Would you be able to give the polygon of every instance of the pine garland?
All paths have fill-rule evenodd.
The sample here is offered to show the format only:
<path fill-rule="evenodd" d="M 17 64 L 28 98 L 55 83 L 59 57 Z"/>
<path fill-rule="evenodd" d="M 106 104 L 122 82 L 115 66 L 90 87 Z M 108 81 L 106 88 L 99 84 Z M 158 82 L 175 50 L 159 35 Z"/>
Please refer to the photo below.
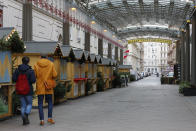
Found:
<path fill-rule="evenodd" d="M 23 53 L 25 51 L 24 44 L 24 43 L 20 38 L 17 32 L 15 31 L 7 42 L 5 39 L 5 38 L 4 36 L 1 40 L 0 38 L 0 50 L 4 51 L 9 50 L 11 50 L 12 53 Z"/>
<path fill-rule="evenodd" d="M 4 36 L 1 40 L 0 38 L 0 50 L 4 51 L 9 50 L 10 50 L 10 43 L 7 42 L 4 38 Z"/>

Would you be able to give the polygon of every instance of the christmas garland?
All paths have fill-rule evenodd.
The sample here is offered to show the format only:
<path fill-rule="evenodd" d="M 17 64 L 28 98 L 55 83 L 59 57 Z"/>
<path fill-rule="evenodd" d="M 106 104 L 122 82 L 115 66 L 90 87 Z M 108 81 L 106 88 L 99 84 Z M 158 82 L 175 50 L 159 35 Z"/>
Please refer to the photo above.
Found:
<path fill-rule="evenodd" d="M 0 50 L 2 51 L 11 50 L 12 53 L 23 53 L 25 50 L 24 43 L 21 39 L 16 31 L 12 34 L 13 35 L 5 39 L 5 37 L 1 38 L 0 41 Z"/>

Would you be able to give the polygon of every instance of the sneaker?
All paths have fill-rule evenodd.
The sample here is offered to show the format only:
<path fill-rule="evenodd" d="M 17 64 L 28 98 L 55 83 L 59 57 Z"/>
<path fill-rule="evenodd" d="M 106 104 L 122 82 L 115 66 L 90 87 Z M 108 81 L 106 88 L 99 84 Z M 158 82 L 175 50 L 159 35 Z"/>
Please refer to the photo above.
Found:
<path fill-rule="evenodd" d="M 48 121 L 48 123 L 53 124 L 55 124 L 55 121 L 53 119 L 49 118 Z"/>
<path fill-rule="evenodd" d="M 26 123 L 27 124 L 25 125 L 30 124 L 28 116 L 28 114 L 25 114 Z"/>
<path fill-rule="evenodd" d="M 40 126 L 43 126 L 44 124 L 44 120 L 41 120 L 40 122 Z"/>
<path fill-rule="evenodd" d="M 23 119 L 22 117 L 23 123 L 23 125 L 28 125 L 30 123 L 28 117 L 27 113 L 26 115 L 25 113 Z"/>

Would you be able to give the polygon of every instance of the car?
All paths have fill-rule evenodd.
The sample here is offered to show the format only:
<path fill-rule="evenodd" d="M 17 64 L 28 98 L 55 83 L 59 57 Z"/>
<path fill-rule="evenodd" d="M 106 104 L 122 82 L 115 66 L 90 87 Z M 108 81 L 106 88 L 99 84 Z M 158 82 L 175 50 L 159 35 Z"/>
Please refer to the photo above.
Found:
<path fill-rule="evenodd" d="M 134 77 L 135 80 L 138 80 L 138 76 L 136 71 L 132 70 L 130 71 L 130 75 Z"/>
<path fill-rule="evenodd" d="M 174 77 L 174 72 L 169 72 L 167 75 L 167 77 Z"/>
<path fill-rule="evenodd" d="M 145 78 L 144 77 L 144 76 L 143 72 L 140 73 L 141 79 Z"/>

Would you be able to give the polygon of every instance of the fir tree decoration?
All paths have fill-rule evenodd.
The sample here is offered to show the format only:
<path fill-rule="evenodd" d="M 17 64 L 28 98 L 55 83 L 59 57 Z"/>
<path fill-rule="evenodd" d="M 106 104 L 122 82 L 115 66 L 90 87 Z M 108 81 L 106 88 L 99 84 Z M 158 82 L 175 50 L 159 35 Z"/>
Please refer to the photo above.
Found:
<path fill-rule="evenodd" d="M 24 44 L 24 43 L 20 38 L 17 32 L 15 31 L 12 35 L 8 41 L 9 44 L 8 44 L 10 47 L 12 52 L 19 53 L 23 53 L 25 51 Z"/>
<path fill-rule="evenodd" d="M 1 51 L 10 50 L 10 43 L 7 42 L 4 38 L 4 36 L 1 40 L 0 38 L 0 49 Z"/>

